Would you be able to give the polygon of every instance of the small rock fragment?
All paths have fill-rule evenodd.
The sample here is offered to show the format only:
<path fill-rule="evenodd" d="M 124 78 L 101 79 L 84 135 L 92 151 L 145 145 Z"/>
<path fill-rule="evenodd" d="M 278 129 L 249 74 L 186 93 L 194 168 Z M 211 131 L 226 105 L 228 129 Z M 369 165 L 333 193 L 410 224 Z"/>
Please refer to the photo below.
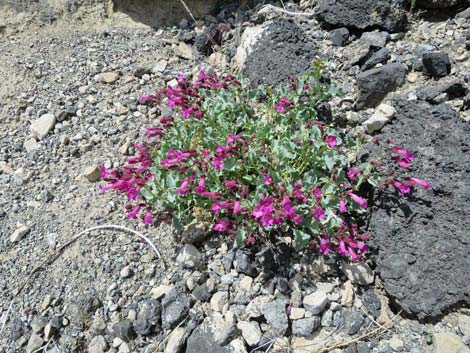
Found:
<path fill-rule="evenodd" d="M 28 353 L 32 353 L 36 351 L 41 347 L 43 346 L 44 342 L 44 340 L 38 335 L 33 333 L 28 341 L 28 343 L 26 347 L 26 352 Z"/>
<path fill-rule="evenodd" d="M 98 166 L 89 166 L 85 168 L 83 172 L 83 175 L 88 181 L 93 182 L 94 182 L 100 179 L 100 170 Z"/>
<path fill-rule="evenodd" d="M 17 242 L 23 239 L 24 236 L 29 233 L 30 229 L 28 226 L 24 225 L 17 229 L 11 234 L 10 239 L 11 242 Z"/>
<path fill-rule="evenodd" d="M 363 124 L 369 134 L 378 131 L 384 127 L 394 116 L 396 111 L 394 107 L 387 104 L 380 104 L 376 109 L 373 115 L 367 120 Z"/>
<path fill-rule="evenodd" d="M 90 342 L 88 346 L 88 353 L 103 353 L 107 350 L 108 346 L 107 342 L 103 336 L 95 336 Z"/>
<path fill-rule="evenodd" d="M 450 73 L 451 69 L 451 65 L 450 61 L 449 56 L 446 52 L 439 51 L 435 52 L 430 52 L 424 53 L 422 58 L 423 66 L 423 72 L 428 75 L 435 77 L 441 77 L 446 76 Z"/>
<path fill-rule="evenodd" d="M 30 130 L 33 134 L 35 136 L 40 140 L 42 140 L 48 134 L 50 130 L 52 130 L 56 122 L 56 120 L 55 115 L 51 113 L 48 113 L 43 115 L 38 119 L 33 122 L 30 127 Z"/>
<path fill-rule="evenodd" d="M 201 254 L 195 246 L 191 244 L 185 244 L 180 251 L 175 261 L 184 268 L 191 269 L 196 269 L 200 267 L 201 263 Z"/>
<path fill-rule="evenodd" d="M 366 285 L 374 283 L 374 275 L 372 270 L 367 263 L 363 262 L 352 263 L 344 262 L 341 267 L 343 272 L 353 284 Z"/>
<path fill-rule="evenodd" d="M 258 345 L 261 339 L 262 334 L 258 323 L 257 322 L 249 321 L 240 321 L 237 323 L 237 327 L 241 332 L 244 339 L 249 346 L 254 346 Z"/>
<path fill-rule="evenodd" d="M 176 353 L 180 352 L 180 349 L 184 343 L 185 329 L 184 327 L 179 327 L 174 329 L 168 338 L 168 342 L 165 348 L 164 353 Z"/>
<path fill-rule="evenodd" d="M 304 307 L 310 312 L 314 315 L 318 315 L 318 314 L 322 313 L 329 303 L 329 300 L 326 293 L 322 291 L 316 291 L 311 294 L 304 297 L 303 302 Z"/>

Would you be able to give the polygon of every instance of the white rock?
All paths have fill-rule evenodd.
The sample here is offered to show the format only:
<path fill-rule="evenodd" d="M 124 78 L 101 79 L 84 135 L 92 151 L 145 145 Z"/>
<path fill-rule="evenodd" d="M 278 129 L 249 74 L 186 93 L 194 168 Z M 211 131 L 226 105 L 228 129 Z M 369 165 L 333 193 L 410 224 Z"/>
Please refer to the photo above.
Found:
<path fill-rule="evenodd" d="M 457 335 L 452 333 L 446 333 L 440 332 L 438 333 L 434 333 L 433 337 L 434 345 L 434 349 L 433 353 L 470 353 L 470 349 L 463 343 L 461 338 Z"/>
<path fill-rule="evenodd" d="M 354 298 L 355 294 L 354 289 L 350 280 L 348 280 L 340 287 L 341 297 L 341 305 L 343 306 L 350 307 L 352 306 L 354 302 Z"/>
<path fill-rule="evenodd" d="M 29 340 L 27 345 L 26 350 L 27 353 L 31 353 L 36 351 L 41 347 L 43 346 L 44 342 L 44 341 L 40 336 L 36 334 L 32 334 Z"/>
<path fill-rule="evenodd" d="M 185 328 L 183 327 L 178 327 L 173 330 L 168 339 L 168 342 L 165 348 L 164 353 L 177 353 L 179 352 L 182 345 L 183 345 L 184 341 Z"/>
<path fill-rule="evenodd" d="M 400 351 L 404 348 L 404 344 L 402 340 L 396 335 L 393 335 L 389 342 L 390 347 L 395 351 Z"/>
<path fill-rule="evenodd" d="M 153 68 L 152 71 L 155 73 L 160 73 L 164 72 L 168 64 L 169 63 L 165 60 L 159 60 Z"/>
<path fill-rule="evenodd" d="M 221 312 L 224 310 L 224 306 L 229 303 L 228 302 L 228 294 L 229 293 L 220 291 L 215 293 L 212 297 L 210 301 L 211 309 L 217 312 Z"/>
<path fill-rule="evenodd" d="M 23 145 L 23 146 L 27 152 L 31 152 L 37 150 L 40 146 L 35 139 L 31 138 L 31 139 L 26 140 Z"/>
<path fill-rule="evenodd" d="M 192 60 L 193 58 L 192 48 L 190 46 L 183 42 L 180 42 L 178 46 L 173 50 L 175 50 L 175 54 L 180 57 L 188 60 Z"/>
<path fill-rule="evenodd" d="M 262 26 L 256 26 L 254 27 L 249 27 L 245 29 L 241 38 L 240 45 L 237 49 L 235 57 L 233 59 L 234 64 L 239 68 L 243 66 L 248 56 L 251 52 L 257 40 L 261 35 L 266 28 Z"/>
<path fill-rule="evenodd" d="M 245 312 L 248 316 L 250 318 L 254 318 L 262 316 L 264 308 L 268 303 L 272 301 L 272 297 L 270 296 L 260 296 L 255 298 L 246 306 Z"/>
<path fill-rule="evenodd" d="M 262 335 L 259 325 L 257 322 L 247 321 L 240 321 L 237 323 L 237 327 L 241 332 L 244 339 L 249 346 L 256 346 L 260 342 Z"/>
<path fill-rule="evenodd" d="M 239 285 L 240 289 L 245 290 L 243 291 L 248 292 L 251 288 L 253 282 L 253 278 L 249 276 L 246 276 L 240 281 Z"/>
<path fill-rule="evenodd" d="M 292 307 L 290 313 L 289 317 L 291 320 L 295 320 L 304 318 L 305 314 L 305 309 L 301 308 Z"/>
<path fill-rule="evenodd" d="M 28 226 L 24 225 L 22 225 L 11 234 L 10 239 L 11 242 L 17 242 L 21 240 L 30 230 L 30 229 Z"/>
<path fill-rule="evenodd" d="M 88 353 L 103 353 L 107 350 L 108 346 L 106 341 L 104 337 L 102 336 L 95 336 L 90 342 L 88 348 Z"/>
<path fill-rule="evenodd" d="M 376 109 L 373 115 L 367 120 L 363 124 L 369 134 L 382 129 L 384 125 L 392 119 L 395 114 L 395 108 L 387 104 L 380 104 Z"/>
<path fill-rule="evenodd" d="M 303 298 L 303 304 L 306 310 L 307 310 L 313 314 L 313 315 L 317 315 L 324 311 L 324 310 L 327 306 L 329 304 L 329 300 L 326 293 L 318 290 L 307 296 Z"/>
<path fill-rule="evenodd" d="M 35 136 L 40 140 L 42 140 L 49 132 L 54 126 L 56 122 L 56 118 L 55 118 L 54 114 L 49 113 L 43 115 L 38 119 L 33 122 L 30 127 L 30 130 L 33 134 Z"/>
<path fill-rule="evenodd" d="M 226 57 L 223 53 L 217 52 L 215 52 L 211 54 L 208 59 L 209 64 L 222 70 L 226 68 L 227 64 L 227 60 Z"/>
<path fill-rule="evenodd" d="M 113 83 L 117 81 L 119 77 L 119 74 L 116 72 L 106 72 L 98 75 L 98 80 L 104 83 L 112 84 Z"/>
<path fill-rule="evenodd" d="M 99 180 L 100 176 L 100 170 L 98 166 L 89 166 L 85 168 L 83 172 L 83 176 L 89 181 L 92 182 Z"/>
<path fill-rule="evenodd" d="M 361 262 L 353 263 L 343 262 L 341 268 L 344 273 L 352 283 L 362 285 L 366 285 L 374 283 L 374 276 L 373 272 L 367 263 Z"/>
<path fill-rule="evenodd" d="M 231 347 L 233 352 L 240 353 L 247 353 L 247 351 L 244 343 L 242 338 L 237 338 L 230 342 L 230 347 Z"/>
<path fill-rule="evenodd" d="M 470 336 L 470 317 L 469 315 L 465 315 L 461 314 L 458 317 L 458 326 L 460 330 L 460 331 L 463 335 Z"/>

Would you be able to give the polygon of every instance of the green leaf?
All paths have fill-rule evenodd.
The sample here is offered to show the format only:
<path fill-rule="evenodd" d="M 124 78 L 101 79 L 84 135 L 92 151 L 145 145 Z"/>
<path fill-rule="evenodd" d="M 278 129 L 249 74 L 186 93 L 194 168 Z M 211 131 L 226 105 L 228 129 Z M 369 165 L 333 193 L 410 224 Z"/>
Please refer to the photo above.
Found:
<path fill-rule="evenodd" d="M 243 245 L 244 242 L 248 235 L 247 230 L 246 232 L 245 228 L 239 228 L 239 229 L 236 234 L 236 242 L 239 247 Z"/>
<path fill-rule="evenodd" d="M 299 229 L 295 229 L 293 233 L 294 233 L 294 245 L 296 250 L 300 250 L 306 248 L 309 243 L 311 239 L 310 235 L 307 233 Z"/>

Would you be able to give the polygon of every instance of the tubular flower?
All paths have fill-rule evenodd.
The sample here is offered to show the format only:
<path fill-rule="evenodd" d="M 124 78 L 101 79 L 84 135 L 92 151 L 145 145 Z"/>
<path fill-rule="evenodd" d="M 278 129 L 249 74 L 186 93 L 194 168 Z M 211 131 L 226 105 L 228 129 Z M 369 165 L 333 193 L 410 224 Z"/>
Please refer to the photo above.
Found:
<path fill-rule="evenodd" d="M 341 213 L 345 213 L 347 211 L 346 206 L 346 205 L 345 201 L 341 199 L 339 202 L 339 212 Z"/>
<path fill-rule="evenodd" d="M 362 173 L 362 170 L 356 168 L 352 168 L 348 171 L 347 176 L 350 180 L 356 180 L 358 175 Z"/>
<path fill-rule="evenodd" d="M 409 182 L 412 186 L 417 185 L 418 185 L 424 188 L 424 189 L 428 189 L 430 185 L 430 182 L 419 179 L 418 178 L 410 177 L 410 182 Z"/>
<path fill-rule="evenodd" d="M 366 208 L 368 204 L 367 200 L 362 198 L 355 194 L 351 192 L 346 192 L 345 195 L 350 196 L 352 200 L 358 204 L 360 208 Z"/>
<path fill-rule="evenodd" d="M 321 220 L 325 218 L 325 212 L 323 208 L 319 205 L 317 205 L 317 207 L 313 210 L 311 211 L 315 218 L 319 220 Z"/>
<path fill-rule="evenodd" d="M 286 111 L 285 108 L 286 106 L 290 106 L 293 104 L 290 100 L 285 97 L 282 97 L 279 102 L 275 105 L 275 110 L 279 113 L 283 113 Z"/>
<path fill-rule="evenodd" d="M 402 194 L 406 194 L 410 192 L 411 190 L 410 185 L 406 184 L 407 183 L 402 183 L 398 181 L 393 181 L 392 183 Z"/>
<path fill-rule="evenodd" d="M 327 142 L 329 148 L 334 148 L 337 144 L 337 140 L 336 136 L 329 135 L 325 137 L 325 141 Z"/>

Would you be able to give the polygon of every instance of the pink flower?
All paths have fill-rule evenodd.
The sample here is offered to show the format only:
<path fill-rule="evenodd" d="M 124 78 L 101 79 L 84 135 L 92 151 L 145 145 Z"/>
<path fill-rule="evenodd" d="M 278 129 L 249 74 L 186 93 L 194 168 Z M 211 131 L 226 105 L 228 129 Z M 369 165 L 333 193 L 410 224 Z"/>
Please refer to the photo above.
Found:
<path fill-rule="evenodd" d="M 240 213 L 241 209 L 241 202 L 238 200 L 237 199 L 234 203 L 233 208 L 233 214 L 237 214 Z"/>
<path fill-rule="evenodd" d="M 213 228 L 216 231 L 221 232 L 225 232 L 228 230 L 229 230 L 231 223 L 229 220 L 217 220 L 216 223 Z"/>
<path fill-rule="evenodd" d="M 409 169 L 410 166 L 409 163 L 404 160 L 401 159 L 397 159 L 397 164 L 401 167 L 405 169 Z"/>
<path fill-rule="evenodd" d="M 150 209 L 149 208 L 143 217 L 143 223 L 147 225 L 152 225 L 153 223 L 153 218 L 152 213 Z"/>
<path fill-rule="evenodd" d="M 322 198 L 323 194 L 321 190 L 322 189 L 316 188 L 315 189 L 313 194 L 316 200 L 318 201 Z"/>
<path fill-rule="evenodd" d="M 137 218 L 137 214 L 138 214 L 141 208 L 140 204 L 139 206 L 138 204 L 136 207 L 129 212 L 128 213 L 127 215 L 128 219 L 135 219 Z"/>
<path fill-rule="evenodd" d="M 205 186 L 205 178 L 204 176 L 199 180 L 198 185 L 196 188 L 196 192 L 197 194 L 201 194 L 206 191 Z"/>
<path fill-rule="evenodd" d="M 330 248 L 330 244 L 331 246 L 329 239 L 325 237 L 322 237 L 320 240 L 320 244 L 318 248 L 319 252 L 323 254 L 328 255 L 329 254 L 331 249 Z"/>
<path fill-rule="evenodd" d="M 317 205 L 317 206 L 312 212 L 312 213 L 316 219 L 321 220 L 325 218 L 325 213 L 323 208 L 319 205 Z"/>
<path fill-rule="evenodd" d="M 214 199 L 218 199 L 220 197 L 220 193 L 216 192 L 212 192 L 204 191 L 205 192 L 201 192 L 200 194 L 205 197 Z"/>
<path fill-rule="evenodd" d="M 358 204 L 360 208 L 366 208 L 368 204 L 367 200 L 362 198 L 355 194 L 351 192 L 346 192 L 345 194 L 351 197 L 352 200 Z"/>
<path fill-rule="evenodd" d="M 282 97 L 279 102 L 275 105 L 275 110 L 279 113 L 284 113 L 285 111 L 285 107 L 288 106 L 292 105 L 292 102 L 285 97 Z"/>
<path fill-rule="evenodd" d="M 186 194 L 189 190 L 189 185 L 193 180 L 193 178 L 186 178 L 188 179 L 184 179 L 181 184 L 179 188 L 178 186 L 177 193 L 181 196 Z"/>
<path fill-rule="evenodd" d="M 345 243 L 343 239 L 341 239 L 339 243 L 339 245 L 337 251 L 340 254 L 344 256 L 348 256 L 349 254 L 349 253 L 346 247 Z"/>
<path fill-rule="evenodd" d="M 335 136 L 329 135 L 325 137 L 325 141 L 326 141 L 330 149 L 331 148 L 332 148 L 336 146 L 337 144 L 337 138 Z"/>
<path fill-rule="evenodd" d="M 418 185 L 424 188 L 424 189 L 428 189 L 430 185 L 430 182 L 426 181 L 416 178 L 410 177 L 410 184 L 414 185 Z"/>
<path fill-rule="evenodd" d="M 406 194 L 410 192 L 411 190 L 410 186 L 408 184 L 399 182 L 400 181 L 393 181 L 393 184 L 402 194 Z"/>
<path fill-rule="evenodd" d="M 224 168 L 224 164 L 223 159 L 222 157 L 214 157 L 212 160 L 212 164 L 214 168 L 214 169 L 219 170 Z"/>
<path fill-rule="evenodd" d="M 231 190 L 235 188 L 236 187 L 238 183 L 237 180 L 228 180 L 230 181 L 225 181 L 224 184 L 225 187 Z"/>
<path fill-rule="evenodd" d="M 272 184 L 273 182 L 272 176 L 271 178 L 268 174 L 265 174 L 264 177 L 264 184 L 268 186 Z"/>
<path fill-rule="evenodd" d="M 348 171 L 347 175 L 350 180 L 356 180 L 357 175 L 361 174 L 362 172 L 362 170 L 356 168 L 352 168 Z"/>
<path fill-rule="evenodd" d="M 347 211 L 346 206 L 346 205 L 345 201 L 341 199 L 339 202 L 339 209 L 340 213 L 345 213 Z"/>

